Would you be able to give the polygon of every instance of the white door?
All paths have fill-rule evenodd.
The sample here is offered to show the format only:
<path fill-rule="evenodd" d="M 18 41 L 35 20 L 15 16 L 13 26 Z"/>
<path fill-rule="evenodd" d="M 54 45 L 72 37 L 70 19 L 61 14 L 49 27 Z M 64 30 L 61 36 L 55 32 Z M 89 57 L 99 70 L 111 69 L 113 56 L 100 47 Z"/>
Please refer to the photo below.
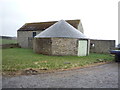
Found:
<path fill-rule="evenodd" d="M 79 40 L 78 43 L 78 56 L 86 56 L 87 54 L 87 40 Z"/>

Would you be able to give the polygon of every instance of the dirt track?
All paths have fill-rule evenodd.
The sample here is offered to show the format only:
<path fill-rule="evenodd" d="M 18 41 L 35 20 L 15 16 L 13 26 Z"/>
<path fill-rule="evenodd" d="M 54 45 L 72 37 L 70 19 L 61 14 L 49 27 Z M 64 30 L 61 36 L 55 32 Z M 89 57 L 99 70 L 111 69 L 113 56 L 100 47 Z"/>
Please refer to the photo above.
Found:
<path fill-rule="evenodd" d="M 8 77 L 3 77 L 2 80 L 2 87 L 5 88 L 118 88 L 118 64 L 116 63 L 109 63 L 111 64 L 106 64 L 92 67 L 80 69 L 73 70 L 60 72 L 51 73 L 35 75 L 24 76 Z"/>

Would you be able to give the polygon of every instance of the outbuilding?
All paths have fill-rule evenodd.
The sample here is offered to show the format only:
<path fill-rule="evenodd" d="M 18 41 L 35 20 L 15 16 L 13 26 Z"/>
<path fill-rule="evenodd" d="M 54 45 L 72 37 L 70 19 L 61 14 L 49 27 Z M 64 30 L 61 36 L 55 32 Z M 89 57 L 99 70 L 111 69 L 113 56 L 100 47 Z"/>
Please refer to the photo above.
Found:
<path fill-rule="evenodd" d="M 33 47 L 33 51 L 36 53 L 50 55 L 67 55 L 80 56 L 84 56 L 89 55 L 89 39 L 82 33 L 71 25 L 65 21 L 63 20 L 61 20 L 57 22 L 51 26 L 34 37 Z"/>
<path fill-rule="evenodd" d="M 57 22 L 59 21 L 48 21 L 46 22 L 39 22 L 25 23 L 22 27 L 17 30 L 17 39 L 18 45 L 22 48 L 29 48 L 33 49 L 33 39 L 36 35 L 45 30 Z M 75 28 L 82 32 L 83 34 L 84 32 L 81 20 L 77 19 L 75 20 L 64 20 L 67 22 Z"/>

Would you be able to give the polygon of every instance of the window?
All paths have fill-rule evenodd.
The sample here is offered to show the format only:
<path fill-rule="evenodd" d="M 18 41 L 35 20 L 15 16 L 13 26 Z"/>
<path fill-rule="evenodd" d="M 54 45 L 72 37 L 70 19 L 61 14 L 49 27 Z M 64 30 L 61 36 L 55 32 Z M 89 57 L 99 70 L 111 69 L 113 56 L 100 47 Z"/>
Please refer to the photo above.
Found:
<path fill-rule="evenodd" d="M 95 44 L 94 43 L 90 43 L 90 47 L 93 48 L 95 47 Z"/>
<path fill-rule="evenodd" d="M 33 37 L 37 36 L 36 35 L 36 32 L 33 32 Z"/>

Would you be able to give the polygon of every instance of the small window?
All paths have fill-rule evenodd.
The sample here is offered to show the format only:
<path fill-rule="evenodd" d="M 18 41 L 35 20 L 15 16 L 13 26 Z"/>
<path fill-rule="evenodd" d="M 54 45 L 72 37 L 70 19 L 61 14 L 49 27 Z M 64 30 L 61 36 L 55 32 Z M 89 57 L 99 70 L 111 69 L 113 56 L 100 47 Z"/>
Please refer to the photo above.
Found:
<path fill-rule="evenodd" d="M 33 32 L 33 37 L 37 36 L 36 35 L 36 32 Z"/>
<path fill-rule="evenodd" d="M 91 48 L 94 48 L 96 46 L 94 45 L 96 44 L 92 43 L 90 44 Z"/>

